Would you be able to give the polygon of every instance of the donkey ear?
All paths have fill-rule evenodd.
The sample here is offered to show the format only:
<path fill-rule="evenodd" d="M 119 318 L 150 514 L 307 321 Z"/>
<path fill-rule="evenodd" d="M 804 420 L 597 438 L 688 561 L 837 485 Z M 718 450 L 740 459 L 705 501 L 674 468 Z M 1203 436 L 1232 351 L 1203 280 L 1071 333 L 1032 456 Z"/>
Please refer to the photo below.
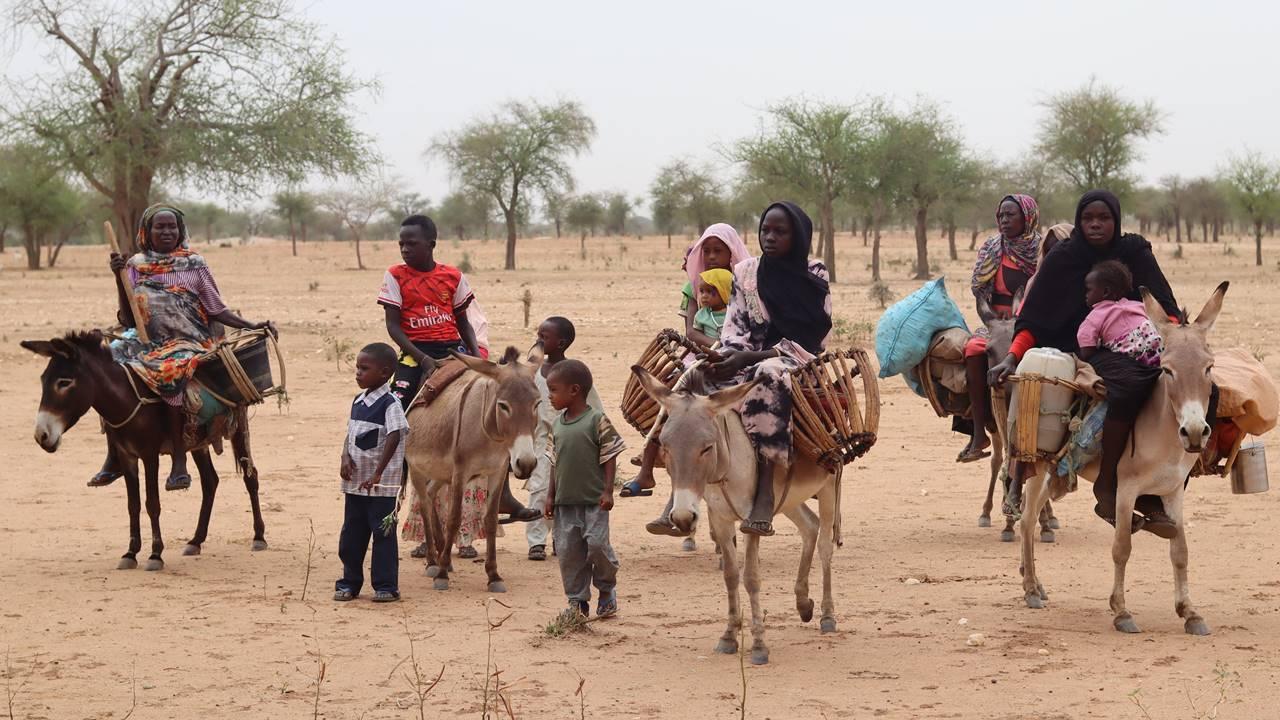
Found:
<path fill-rule="evenodd" d="M 78 358 L 79 354 L 79 349 L 74 345 L 63 338 L 56 338 L 51 341 L 56 353 L 70 360 L 74 360 Z"/>
<path fill-rule="evenodd" d="M 631 368 L 632 372 L 636 377 L 645 393 L 661 405 L 665 405 L 670 399 L 673 394 L 672 391 L 659 381 L 643 367 L 638 365 L 633 365 Z"/>
<path fill-rule="evenodd" d="M 977 300 L 977 309 L 980 319 L 984 325 L 989 325 L 992 321 L 996 319 L 996 314 L 988 302 L 985 298 L 979 297 Z"/>
<path fill-rule="evenodd" d="M 1193 324 L 1195 328 L 1207 333 L 1214 325 L 1222 307 L 1225 294 L 1229 286 L 1229 281 L 1224 281 L 1218 286 L 1196 318 Z"/>
<path fill-rule="evenodd" d="M 21 347 L 39 355 L 49 358 L 62 355 L 60 351 L 56 349 L 51 341 L 37 340 L 24 340 L 19 343 Z"/>
<path fill-rule="evenodd" d="M 536 369 L 542 365 L 545 359 L 545 355 L 541 343 L 536 343 L 530 350 L 526 358 L 525 363 Z"/>
<path fill-rule="evenodd" d="M 461 354 L 455 351 L 450 351 L 451 355 L 462 362 L 469 369 L 490 378 L 497 379 L 498 375 L 498 371 L 495 365 L 491 362 L 483 359 Z"/>
<path fill-rule="evenodd" d="M 751 381 L 712 393 L 708 398 L 714 412 L 718 414 L 738 407 L 742 401 L 756 386 L 760 381 L 760 377 Z"/>
<path fill-rule="evenodd" d="M 1139 290 L 1147 317 L 1162 335 L 1168 331 L 1173 325 L 1170 321 L 1164 309 L 1155 299 L 1146 287 L 1140 287 Z"/>

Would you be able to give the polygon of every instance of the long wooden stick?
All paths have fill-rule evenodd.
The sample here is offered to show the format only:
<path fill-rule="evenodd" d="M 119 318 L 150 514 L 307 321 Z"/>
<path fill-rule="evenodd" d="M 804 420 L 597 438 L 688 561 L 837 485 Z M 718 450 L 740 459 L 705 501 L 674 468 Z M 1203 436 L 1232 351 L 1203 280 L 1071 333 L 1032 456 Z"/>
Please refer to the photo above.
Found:
<path fill-rule="evenodd" d="M 118 277 L 124 289 L 134 319 L 137 336 L 144 343 L 149 343 L 149 337 L 132 286 L 128 278 L 127 269 L 121 269 L 118 273 Z M 112 223 L 104 220 L 104 232 L 112 252 L 122 255 Z"/>

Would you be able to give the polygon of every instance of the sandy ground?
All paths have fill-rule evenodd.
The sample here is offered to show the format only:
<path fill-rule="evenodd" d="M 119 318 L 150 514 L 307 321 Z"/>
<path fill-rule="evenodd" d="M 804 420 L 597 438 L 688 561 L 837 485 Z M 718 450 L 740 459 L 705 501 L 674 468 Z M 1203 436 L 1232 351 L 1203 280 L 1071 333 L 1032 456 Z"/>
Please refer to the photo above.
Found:
<path fill-rule="evenodd" d="M 614 543 L 621 561 L 621 616 L 573 639 L 545 639 L 541 628 L 564 606 L 556 564 L 528 562 L 522 529 L 501 540 L 498 560 L 508 583 L 508 622 L 487 636 L 483 567 L 462 561 L 450 591 L 436 592 L 402 542 L 401 605 L 330 602 L 342 505 L 336 473 L 349 398 L 356 392 L 350 369 L 329 355 L 334 339 L 356 345 L 386 338 L 375 296 L 383 268 L 399 260 L 393 242 L 366 244 L 367 271 L 354 270 L 354 251 L 346 244 L 304 245 L 295 259 L 284 242 L 206 249 L 226 298 L 248 318 L 272 318 L 281 326 L 292 403 L 284 414 L 271 403 L 255 410 L 252 429 L 271 549 L 252 554 L 247 503 L 228 455 L 216 460 L 224 481 L 203 557 L 180 556 L 199 509 L 196 491 L 163 495 L 168 568 L 159 573 L 113 569 L 128 540 L 123 486 L 85 488 L 105 449 L 94 417 L 85 418 L 51 457 L 31 441 L 43 360 L 21 350 L 16 342 L 111 323 L 115 302 L 103 248 L 68 248 L 58 269 L 29 274 L 11 250 L 0 273 L 0 428 L 5 462 L 0 490 L 0 574 L 7 594 L 0 610 L 0 643 L 6 650 L 4 713 L 23 718 L 183 717 L 384 718 L 417 716 L 418 707 L 405 676 L 411 633 L 422 672 L 444 676 L 426 702 L 426 717 L 479 717 L 489 644 L 516 717 L 579 717 L 581 699 L 587 717 L 736 717 L 743 684 L 738 659 L 711 653 L 726 616 L 722 579 L 705 533 L 697 553 L 681 552 L 678 541 L 646 535 L 642 524 L 660 510 L 662 498 L 619 500 L 613 518 Z M 747 668 L 747 716 L 755 718 L 1078 718 L 1195 718 L 1226 693 L 1217 717 L 1280 717 L 1280 538 L 1265 524 L 1280 495 L 1232 496 L 1225 480 L 1197 479 L 1189 491 L 1193 597 L 1215 632 L 1210 638 L 1186 637 L 1172 607 L 1171 569 L 1162 541 L 1141 535 L 1129 570 L 1129 605 L 1146 633 L 1127 637 L 1112 631 L 1107 603 L 1111 577 L 1108 528 L 1090 516 L 1092 500 L 1079 493 L 1060 502 L 1058 543 L 1037 548 L 1051 603 L 1041 612 L 1022 607 L 1016 546 L 975 525 L 985 481 L 983 469 L 952 462 L 964 441 L 894 378 L 884 382 L 880 443 L 845 476 L 844 547 L 835 554 L 839 633 L 825 636 L 797 619 L 791 587 L 800 546 L 788 522 L 762 551 L 772 664 Z M 437 256 L 454 264 L 469 256 L 472 281 L 493 322 L 494 345 L 529 345 L 518 298 L 529 288 L 535 318 L 565 313 L 579 324 L 574 354 L 589 362 L 608 405 L 617 404 L 628 367 L 657 330 L 675 323 L 681 239 L 668 251 L 665 238 L 590 239 L 584 262 L 576 238 L 521 240 L 519 273 L 500 272 L 501 243 L 441 241 Z M 1157 248 L 1179 296 L 1196 309 L 1223 277 L 1234 282 L 1214 340 L 1256 347 L 1279 375 L 1280 303 L 1274 254 L 1263 269 L 1252 267 L 1252 245 L 1188 246 L 1182 261 L 1162 241 Z M 849 342 L 866 342 L 879 312 L 865 296 L 869 253 L 858 239 L 842 236 L 836 312 Z M 886 241 L 886 277 L 899 296 L 909 292 L 910 240 L 896 235 Z M 955 297 L 962 297 L 974 254 L 962 251 L 959 263 L 941 263 Z M 973 632 L 986 634 L 984 647 L 965 645 Z M 934 256 L 945 258 L 945 242 L 932 239 Z"/>

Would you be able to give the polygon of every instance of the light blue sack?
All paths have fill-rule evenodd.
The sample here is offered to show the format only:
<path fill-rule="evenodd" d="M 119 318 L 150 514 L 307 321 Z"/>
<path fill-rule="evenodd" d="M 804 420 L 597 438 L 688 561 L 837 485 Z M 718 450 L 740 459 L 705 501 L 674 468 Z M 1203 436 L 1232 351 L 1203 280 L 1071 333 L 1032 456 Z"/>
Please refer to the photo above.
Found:
<path fill-rule="evenodd" d="M 963 316 L 946 291 L 943 276 L 926 283 L 919 289 L 892 306 L 883 314 L 877 325 L 875 339 L 876 351 L 880 366 L 879 378 L 905 373 L 923 361 L 927 354 L 935 333 L 954 327 L 968 329 Z"/>

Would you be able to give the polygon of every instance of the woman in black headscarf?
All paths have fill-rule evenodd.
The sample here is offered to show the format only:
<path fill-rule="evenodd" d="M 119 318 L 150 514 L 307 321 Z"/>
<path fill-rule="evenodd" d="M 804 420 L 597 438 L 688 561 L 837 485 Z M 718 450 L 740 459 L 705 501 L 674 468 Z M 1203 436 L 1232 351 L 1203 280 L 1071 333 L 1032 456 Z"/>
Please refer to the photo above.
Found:
<path fill-rule="evenodd" d="M 760 382 L 744 400 L 740 416 L 758 454 L 758 480 L 756 497 L 749 518 L 741 525 L 741 532 L 764 536 L 772 535 L 773 479 L 774 467 L 790 465 L 792 448 L 791 433 L 792 402 L 790 372 L 806 363 L 823 350 L 832 325 L 827 269 L 818 260 L 809 261 L 812 239 L 812 222 L 802 209 L 789 202 L 777 202 L 767 208 L 759 224 L 759 241 L 764 256 L 745 260 L 736 266 L 733 292 L 720 337 L 721 349 L 712 357 L 707 370 L 717 384 L 734 384 L 760 378 Z"/>
<path fill-rule="evenodd" d="M 1001 385 L 1027 350 L 1033 347 L 1053 347 L 1069 353 L 1078 353 L 1077 330 L 1090 311 L 1085 298 L 1085 277 L 1098 262 L 1114 259 L 1124 264 L 1134 276 L 1130 299 L 1139 300 L 1138 288 L 1146 287 L 1170 318 L 1180 316 L 1175 297 L 1152 251 L 1150 243 L 1137 234 L 1121 234 L 1121 210 L 1117 196 L 1101 189 L 1087 192 L 1078 202 L 1073 233 L 1045 259 L 1017 318 L 1015 339 L 1008 356 L 989 372 L 992 386 Z M 1136 420 L 1151 395 L 1161 370 L 1147 367 L 1127 356 L 1099 348 L 1088 360 L 1106 385 L 1108 408 L 1102 436 L 1101 468 L 1093 489 L 1098 502 L 1094 512 L 1114 526 L 1118 464 Z M 1171 538 L 1177 532 L 1157 496 L 1141 496 L 1136 508 L 1144 517 L 1135 519 L 1134 528 L 1146 529 L 1162 537 Z"/>

